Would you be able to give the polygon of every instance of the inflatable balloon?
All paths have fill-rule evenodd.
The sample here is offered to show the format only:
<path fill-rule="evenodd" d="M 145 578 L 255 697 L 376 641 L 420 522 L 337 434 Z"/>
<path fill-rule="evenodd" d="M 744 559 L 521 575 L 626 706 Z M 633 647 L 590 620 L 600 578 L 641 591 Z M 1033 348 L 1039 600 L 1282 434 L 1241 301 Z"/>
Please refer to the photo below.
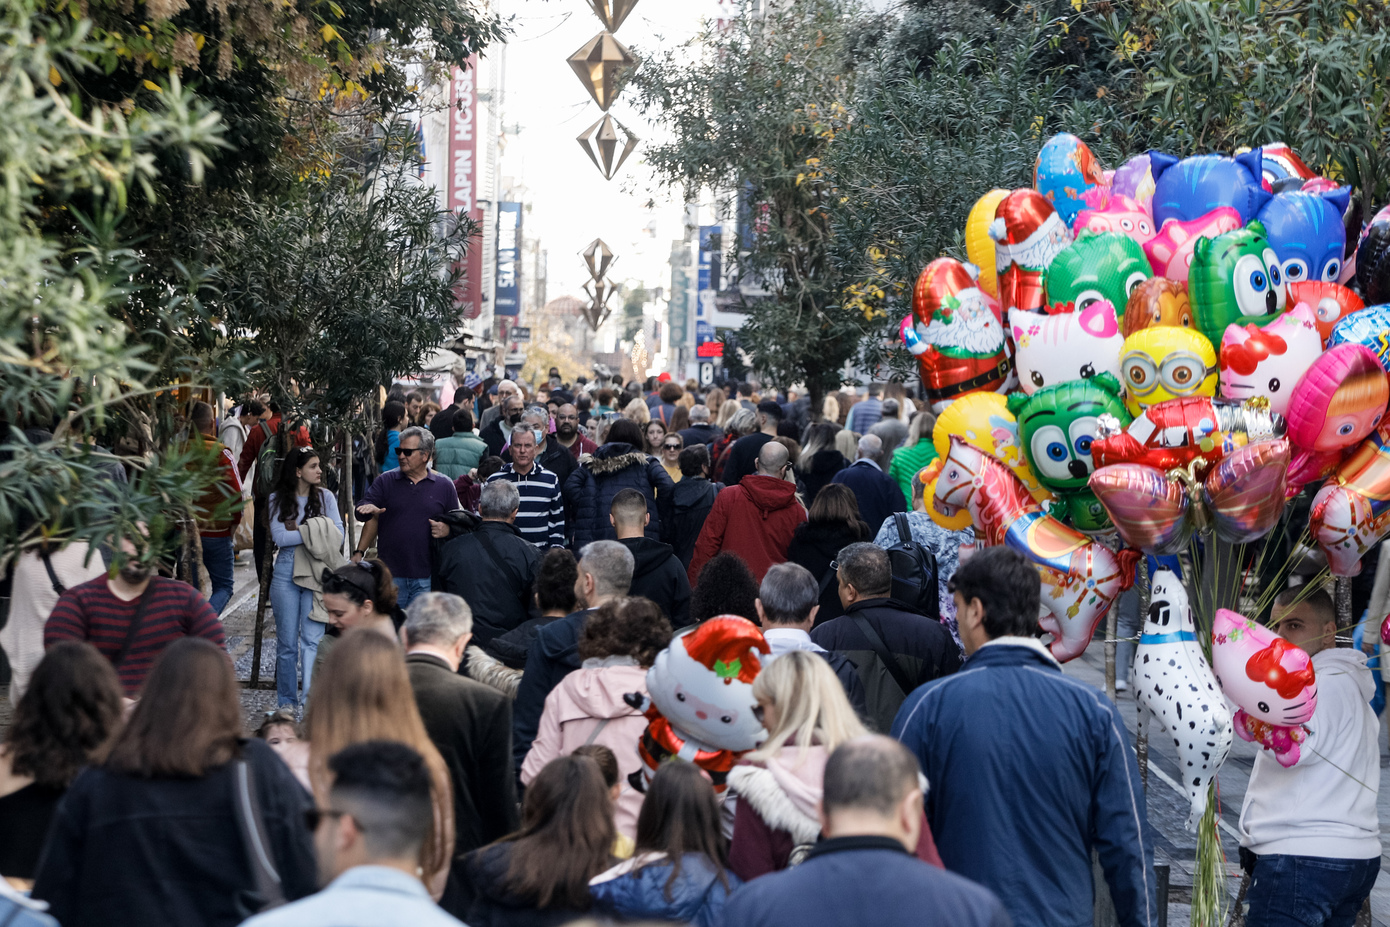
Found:
<path fill-rule="evenodd" d="M 1151 217 L 1151 203 L 1154 191 L 1154 182 L 1148 154 L 1142 154 L 1130 158 L 1115 171 L 1111 179 L 1111 190 L 1112 200 L 1117 196 L 1122 196 L 1130 199 L 1142 206 Z"/>
<path fill-rule="evenodd" d="M 1271 195 L 1262 185 L 1262 150 L 1256 149 L 1233 158 L 1212 154 L 1198 155 L 1181 160 L 1157 151 L 1149 152 L 1152 173 L 1155 179 L 1155 192 L 1152 205 L 1154 218 L 1161 229 L 1170 220 L 1189 222 L 1221 207 L 1233 207 L 1239 212 L 1242 225 L 1252 220 Z"/>
<path fill-rule="evenodd" d="M 1141 463 L 1165 472 L 1177 468 L 1186 469 L 1200 457 L 1209 468 L 1228 453 L 1247 444 L 1283 437 L 1287 427 L 1284 418 L 1271 412 L 1261 404 L 1239 403 L 1195 396 L 1171 400 L 1149 407 L 1124 430 L 1115 419 L 1101 418 L 1100 430 L 1092 444 L 1092 457 L 1098 469 L 1122 463 Z M 1205 467 L 1195 475 L 1205 476 Z"/>
<path fill-rule="evenodd" d="M 904 320 L 901 330 L 905 344 L 918 359 L 920 377 L 933 410 L 939 414 L 952 401 L 975 390 L 1005 390 L 1012 366 L 996 303 L 979 288 L 973 268 L 951 258 L 937 258 L 921 272 L 913 292 L 913 317 Z"/>
<path fill-rule="evenodd" d="M 1286 292 L 1279 262 L 1265 235 L 1264 227 L 1258 222 L 1252 222 L 1244 228 L 1196 244 L 1189 280 L 1189 292 L 1198 329 L 1212 342 L 1218 342 L 1228 326 L 1234 323 L 1264 325 L 1276 318 L 1286 308 Z"/>
<path fill-rule="evenodd" d="M 1305 181 L 1313 179 L 1317 176 L 1285 142 L 1275 142 L 1264 145 L 1261 150 L 1262 156 L 1261 161 L 1262 179 L 1272 189 L 1279 189 L 1290 184 L 1295 190 Z"/>
<path fill-rule="evenodd" d="M 1212 635 L 1213 670 L 1222 692 L 1252 720 L 1282 728 L 1298 728 L 1313 716 L 1318 701 L 1314 667 L 1307 653 L 1265 627 L 1227 609 L 1220 608 L 1215 611 Z M 1255 732 L 1238 714 L 1233 723 L 1244 740 L 1256 739 Z M 1281 764 L 1288 766 L 1297 761 L 1297 743 L 1292 743 L 1289 761 L 1275 753 Z M 1270 744 L 1277 742 L 1271 731 Z"/>
<path fill-rule="evenodd" d="M 1189 222 L 1170 221 L 1149 241 L 1142 245 L 1155 273 L 1177 282 L 1188 283 L 1196 243 L 1203 238 L 1214 238 L 1222 234 L 1240 229 L 1242 225 L 1239 212 L 1233 208 L 1222 207 Z"/>
<path fill-rule="evenodd" d="M 1337 323 L 1342 319 L 1364 308 L 1365 304 L 1354 292 L 1336 283 L 1317 281 L 1286 282 L 1287 298 L 1286 304 L 1290 306 L 1307 305 L 1313 310 L 1319 334 L 1324 343 L 1328 342 Z"/>
<path fill-rule="evenodd" d="M 1121 332 L 1126 338 L 1146 328 L 1158 326 L 1169 326 L 1187 328 L 1193 327 L 1191 308 L 1186 285 L 1163 277 L 1154 277 L 1138 285 L 1131 294 L 1121 319 Z"/>
<path fill-rule="evenodd" d="M 1345 460 L 1313 498 L 1309 524 L 1311 535 L 1326 557 L 1331 575 L 1345 577 L 1360 573 L 1362 556 L 1379 542 L 1390 529 L 1390 427 L 1381 427 Z"/>
<path fill-rule="evenodd" d="M 1385 372 L 1373 351 L 1361 345 L 1343 344 L 1331 348 L 1317 358 L 1297 384 L 1290 398 L 1287 411 L 1288 435 L 1295 449 L 1289 477 L 1289 495 L 1294 495 L 1307 483 L 1322 479 L 1339 463 L 1345 450 L 1363 441 L 1380 423 L 1384 416 L 1390 395 Z"/>
<path fill-rule="evenodd" d="M 978 199 L 968 215 L 965 228 L 965 242 L 969 261 L 979 269 L 979 286 L 992 297 L 998 297 L 995 243 L 988 233 L 988 229 L 994 218 L 999 204 L 1010 192 L 1004 189 L 992 189 Z"/>
<path fill-rule="evenodd" d="M 1033 562 L 1042 576 L 1041 600 L 1046 613 L 1038 620 L 1043 629 L 1054 635 L 1049 650 L 1062 663 L 1083 654 L 1099 622 L 1120 592 L 1131 584 L 1135 559 L 1132 550 L 1116 553 L 1044 513 L 1019 480 L 1002 463 L 954 436 L 937 481 L 932 501 L 934 509 L 948 516 L 967 509 L 971 514 L 977 538 L 991 546 L 1006 544 Z"/>
<path fill-rule="evenodd" d="M 643 768 L 629 777 L 630 784 L 642 793 L 661 762 L 676 757 L 692 762 L 709 775 L 717 792 L 725 791 L 727 775 L 741 753 L 752 749 L 767 735 L 757 714 L 751 686 L 761 667 L 760 657 L 771 652 L 758 626 L 740 616 L 723 615 L 708 620 L 690 630 L 680 633 L 657 656 L 646 677 L 647 693 L 629 693 L 623 700 L 648 717 L 649 725 L 638 744 Z"/>
<path fill-rule="evenodd" d="M 1005 397 L 994 393 L 973 393 L 954 403 L 939 415 L 932 431 L 932 440 L 941 460 L 948 454 L 952 436 L 957 436 L 1005 464 L 1020 480 L 1033 498 L 1041 503 L 1052 498 L 1031 469 L 1020 439 L 1017 421 Z M 956 527 L 969 527 L 968 521 Z"/>
<path fill-rule="evenodd" d="M 1061 311 L 1069 303 L 1079 310 L 1102 300 L 1111 302 L 1117 315 L 1122 313 L 1132 292 L 1153 274 L 1141 246 L 1129 237 L 1113 232 L 1085 232 L 1054 258 L 1045 275 L 1046 297 L 1051 312 Z"/>
<path fill-rule="evenodd" d="M 1342 217 L 1349 204 L 1350 188 L 1343 187 L 1326 193 L 1290 192 L 1280 194 L 1269 200 L 1259 212 L 1258 219 L 1264 228 L 1268 240 L 1279 261 L 1286 283 L 1309 281 L 1337 282 L 1341 274 L 1346 238 Z"/>
<path fill-rule="evenodd" d="M 1222 339 L 1220 351 L 1220 389 L 1223 399 L 1245 400 L 1260 396 L 1267 398 L 1274 413 L 1285 414 L 1295 385 L 1322 353 L 1322 343 L 1311 308 L 1305 303 L 1284 314 L 1265 327 L 1230 325 Z"/>
<path fill-rule="evenodd" d="M 1025 393 L 1030 394 L 1044 387 L 1106 373 L 1118 377 L 1120 349 L 1123 342 L 1113 306 L 1109 301 L 1092 302 L 1084 308 L 1052 315 L 1045 315 L 1014 309 L 1008 315 L 1009 329 L 1016 347 L 1016 363 L 1020 384 Z"/>
<path fill-rule="evenodd" d="M 1390 205 L 1375 215 L 1367 228 L 1362 232 L 1356 254 L 1356 279 L 1362 296 L 1368 304 L 1390 303 Z"/>
<path fill-rule="evenodd" d="M 1119 383 L 1110 373 L 1103 373 L 1089 379 L 1046 387 L 1031 394 L 1013 393 L 1008 398 L 1008 409 L 1017 416 L 1023 449 L 1039 482 L 1057 496 L 1072 526 L 1087 534 L 1111 530 L 1110 520 L 1088 487 L 1087 481 L 1094 468 L 1090 452 L 1100 414 L 1110 414 L 1125 425 L 1129 425 L 1130 417 L 1121 400 Z"/>
<path fill-rule="evenodd" d="M 1126 403 L 1131 413 L 1137 415 L 1147 407 L 1176 398 L 1188 396 L 1215 396 L 1217 384 L 1217 356 L 1210 342 L 1195 330 L 1170 326 L 1159 326 L 1144 329 L 1124 339 L 1120 355 L 1121 380 L 1126 392 Z"/>
<path fill-rule="evenodd" d="M 1045 271 L 1057 254 L 1073 241 L 1068 226 L 1056 212 L 1051 203 L 1035 190 L 1023 188 L 1010 192 L 998 205 L 995 218 L 987 231 L 996 244 L 996 269 L 998 273 L 999 299 L 1004 309 L 1018 308 L 1031 311 L 1043 309 L 1045 302 L 1043 281 Z"/>
<path fill-rule="evenodd" d="M 1101 167 L 1084 141 L 1068 133 L 1058 133 L 1043 144 L 1035 163 L 1034 186 L 1054 207 L 1064 223 L 1069 227 L 1078 212 L 1096 200 L 1095 205 L 1103 205 L 1107 193 Z"/>
<path fill-rule="evenodd" d="M 1083 231 L 1115 233 L 1125 235 L 1141 246 L 1155 237 L 1156 229 L 1152 216 L 1144 205 L 1126 196 L 1113 194 L 1105 209 L 1084 209 L 1079 212 L 1073 226 L 1074 233 L 1079 236 Z"/>
<path fill-rule="evenodd" d="M 1187 829 L 1195 832 L 1206 807 L 1208 787 L 1228 754 L 1233 741 L 1232 716 L 1196 636 L 1196 629 L 1186 591 L 1177 575 L 1167 568 L 1159 568 L 1152 577 L 1149 608 L 1135 654 L 1133 669 L 1135 699 L 1142 711 L 1146 709 L 1172 739 L 1190 806 Z"/>
<path fill-rule="evenodd" d="M 1192 535 L 1213 530 L 1219 539 L 1231 543 L 1246 543 L 1268 534 L 1283 514 L 1285 494 L 1285 476 L 1290 458 L 1290 446 L 1285 439 L 1250 444 L 1230 450 L 1213 465 L 1198 456 L 1184 468 L 1163 470 L 1137 463 L 1123 463 L 1103 467 L 1094 473 L 1088 483 L 1112 520 L 1121 538 L 1130 546 L 1154 555 L 1174 554 L 1186 548 Z"/>
<path fill-rule="evenodd" d="M 1306 740 L 1307 732 L 1303 726 L 1294 726 L 1290 727 L 1267 724 L 1250 716 L 1242 709 L 1238 709 L 1233 718 L 1235 733 L 1244 741 L 1257 743 L 1273 753 L 1278 763 L 1285 768 L 1295 765 L 1301 757 L 1300 745 Z"/>
<path fill-rule="evenodd" d="M 1390 370 L 1390 330 L 1390 304 L 1369 306 L 1351 313 L 1336 323 L 1327 339 L 1327 349 L 1342 344 L 1359 344 L 1373 351 L 1384 368 Z"/>

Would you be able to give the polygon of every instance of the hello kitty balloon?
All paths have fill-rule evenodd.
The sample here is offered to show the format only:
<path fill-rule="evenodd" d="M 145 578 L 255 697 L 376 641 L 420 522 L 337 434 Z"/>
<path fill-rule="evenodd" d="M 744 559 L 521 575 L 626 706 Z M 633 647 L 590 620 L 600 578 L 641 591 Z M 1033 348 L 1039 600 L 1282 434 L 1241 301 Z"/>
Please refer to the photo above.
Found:
<path fill-rule="evenodd" d="M 1088 378 L 1107 372 L 1119 379 L 1119 358 L 1124 339 L 1120 331 L 1115 308 L 1109 301 L 1100 300 L 1078 310 L 1047 315 L 1012 308 L 1008 315 L 1009 328 L 1015 344 L 1017 372 L 1022 389 L 1029 395 L 1045 387 Z"/>
<path fill-rule="evenodd" d="M 1322 343 L 1313 309 L 1305 304 L 1285 313 L 1266 326 L 1232 324 L 1227 327 L 1220 345 L 1220 393 L 1226 399 L 1245 400 L 1260 396 L 1268 398 L 1272 412 L 1286 414 L 1295 385 L 1322 353 Z"/>
<path fill-rule="evenodd" d="M 1317 689 L 1314 668 L 1308 654 L 1271 630 L 1227 609 L 1216 609 L 1213 625 L 1213 669 L 1222 692 L 1248 715 L 1267 724 L 1285 727 L 1301 726 L 1313 716 L 1317 700 Z"/>

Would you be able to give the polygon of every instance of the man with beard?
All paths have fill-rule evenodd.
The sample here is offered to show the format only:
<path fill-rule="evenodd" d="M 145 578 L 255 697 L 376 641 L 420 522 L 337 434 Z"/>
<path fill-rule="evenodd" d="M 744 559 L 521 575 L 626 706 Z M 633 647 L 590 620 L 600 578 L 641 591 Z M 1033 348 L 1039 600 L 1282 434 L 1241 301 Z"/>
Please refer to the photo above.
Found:
<path fill-rule="evenodd" d="M 554 437 L 559 444 L 568 450 L 576 461 L 584 454 L 592 454 L 598 446 L 579 432 L 580 417 L 576 404 L 565 403 L 558 407 L 555 417 L 556 429 Z"/>
<path fill-rule="evenodd" d="M 163 648 L 181 637 L 203 637 L 222 647 L 226 645 L 221 621 L 196 588 L 182 582 L 152 574 L 152 565 L 138 558 L 130 541 L 122 542 L 124 561 L 113 577 L 102 576 L 67 589 L 59 598 L 44 629 L 45 649 L 65 639 L 90 643 L 114 664 L 127 697 L 136 698 L 147 674 Z"/>

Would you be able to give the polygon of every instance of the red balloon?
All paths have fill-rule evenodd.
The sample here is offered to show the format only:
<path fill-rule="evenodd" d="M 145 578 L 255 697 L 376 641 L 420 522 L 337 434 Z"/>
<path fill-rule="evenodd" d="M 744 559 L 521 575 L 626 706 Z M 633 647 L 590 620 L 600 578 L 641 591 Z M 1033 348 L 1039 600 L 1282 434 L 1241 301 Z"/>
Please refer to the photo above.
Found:
<path fill-rule="evenodd" d="M 1095 437 L 1091 448 L 1093 460 L 1098 468 L 1120 463 L 1141 463 L 1166 471 L 1187 466 L 1200 456 L 1208 468 L 1230 451 L 1251 441 L 1283 437 L 1285 427 L 1283 418 L 1252 403 L 1216 400 L 1203 396 L 1190 396 L 1163 401 L 1147 408 L 1122 432 Z"/>
<path fill-rule="evenodd" d="M 1004 311 L 1015 308 L 1031 311 L 1043 311 L 1046 304 L 1044 288 L 1045 271 L 1054 258 L 1074 240 L 1070 231 L 1051 203 L 1041 194 L 1030 188 L 1012 190 L 999 204 L 988 232 L 997 244 L 995 249 L 999 299 Z"/>

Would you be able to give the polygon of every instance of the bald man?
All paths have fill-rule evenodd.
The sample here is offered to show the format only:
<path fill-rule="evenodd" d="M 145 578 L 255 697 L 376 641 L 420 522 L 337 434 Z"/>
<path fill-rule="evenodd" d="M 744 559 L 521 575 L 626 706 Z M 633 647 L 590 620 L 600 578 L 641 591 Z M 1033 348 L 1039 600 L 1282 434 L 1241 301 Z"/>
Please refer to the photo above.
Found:
<path fill-rule="evenodd" d="M 906 501 L 899 483 L 883 471 L 879 461 L 884 449 L 882 440 L 878 435 L 866 434 L 858 440 L 858 459 L 849 467 L 836 474 L 832 481 L 848 486 L 855 494 L 858 500 L 861 515 L 870 528 L 872 534 L 876 534 L 887 519 L 891 518 L 895 513 L 908 511 Z"/>
<path fill-rule="evenodd" d="M 806 511 L 796 495 L 787 446 L 770 440 L 758 452 L 754 472 L 718 494 L 697 540 L 688 573 L 692 587 L 697 584 L 700 572 L 706 562 L 722 550 L 735 553 L 745 561 L 759 582 L 770 567 L 786 561 L 787 550 L 797 526 L 806 520 Z M 742 616 L 756 622 L 756 615 Z"/>

